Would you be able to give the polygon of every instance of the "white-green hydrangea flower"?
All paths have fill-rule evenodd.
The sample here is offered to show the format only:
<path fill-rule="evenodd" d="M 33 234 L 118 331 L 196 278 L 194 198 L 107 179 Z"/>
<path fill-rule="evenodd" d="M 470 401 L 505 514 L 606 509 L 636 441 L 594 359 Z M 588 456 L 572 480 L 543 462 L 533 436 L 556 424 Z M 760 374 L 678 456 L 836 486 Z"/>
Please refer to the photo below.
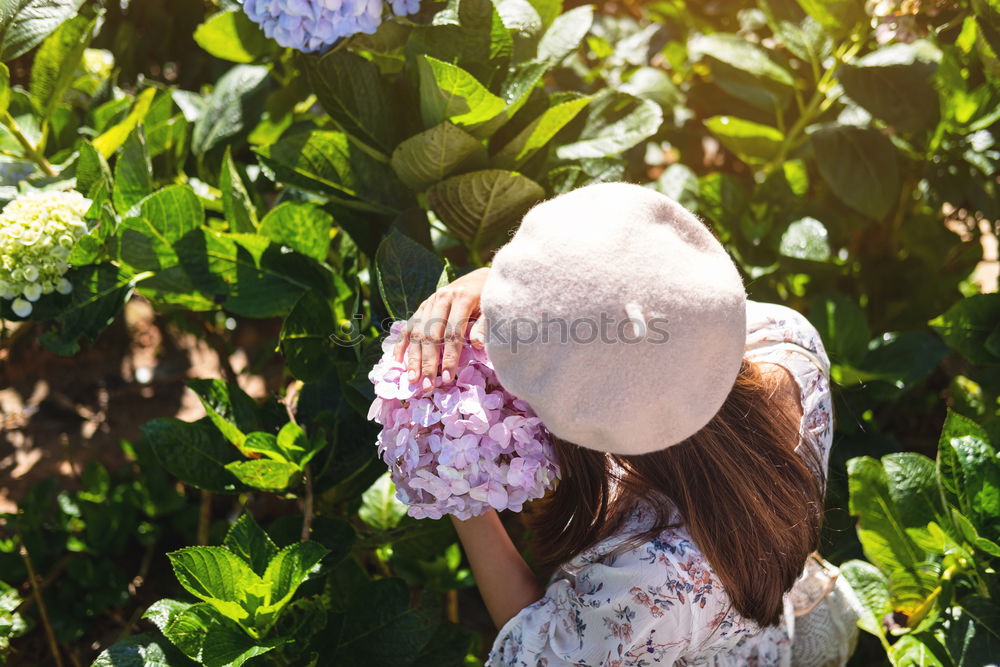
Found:
<path fill-rule="evenodd" d="M 12 309 L 19 317 L 27 317 L 32 311 L 32 304 L 43 295 L 55 291 L 67 295 L 73 288 L 64 275 L 69 267 L 68 258 L 77 240 L 89 231 L 83 217 L 92 203 L 78 192 L 37 191 L 20 197 L 7 204 L 0 213 L 0 298 L 12 300 Z"/>

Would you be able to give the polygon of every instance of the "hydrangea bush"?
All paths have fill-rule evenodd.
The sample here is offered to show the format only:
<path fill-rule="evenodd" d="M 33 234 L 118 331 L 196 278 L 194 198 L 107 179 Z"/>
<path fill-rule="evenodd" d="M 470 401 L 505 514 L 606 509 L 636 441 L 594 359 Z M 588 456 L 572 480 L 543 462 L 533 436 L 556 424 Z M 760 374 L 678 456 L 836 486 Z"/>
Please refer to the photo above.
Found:
<path fill-rule="evenodd" d="M 379 453 L 389 468 L 398 499 L 407 504 L 410 517 L 440 519 L 445 513 L 464 519 L 482 514 L 489 509 L 521 511 L 525 502 L 542 496 L 558 480 L 559 470 L 549 434 L 527 404 L 501 387 L 486 352 L 464 342 L 454 384 L 446 386 L 437 385 L 427 394 L 407 378 L 405 363 L 396 361 L 392 349 L 406 322 L 396 321 L 382 344 L 383 356 L 368 374 L 376 393 L 367 417 L 384 426 L 377 440 Z"/>
<path fill-rule="evenodd" d="M 293 48 L 306 53 L 325 51 L 338 40 L 358 33 L 373 34 L 383 21 L 383 15 L 389 5 L 396 15 L 408 15 L 417 12 L 420 6 L 420 0 L 393 0 L 389 3 L 384 3 L 380 0 L 243 0 L 243 6 L 249 18 L 260 26 L 266 36 L 272 38 L 282 46 Z"/>
<path fill-rule="evenodd" d="M 77 240 L 89 231 L 83 217 L 91 203 L 78 192 L 36 191 L 9 202 L 0 213 L 0 297 L 12 300 L 12 310 L 20 317 L 28 317 L 33 309 L 32 303 L 45 294 L 56 292 L 67 294 L 73 289 L 70 283 L 64 276 L 70 265 L 67 260 Z"/>

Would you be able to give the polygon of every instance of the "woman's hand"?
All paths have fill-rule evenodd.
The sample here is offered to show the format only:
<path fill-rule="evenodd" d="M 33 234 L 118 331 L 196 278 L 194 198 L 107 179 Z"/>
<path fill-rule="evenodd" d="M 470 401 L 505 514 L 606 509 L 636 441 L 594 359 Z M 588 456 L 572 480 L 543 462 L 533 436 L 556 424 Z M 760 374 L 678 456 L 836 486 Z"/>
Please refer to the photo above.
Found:
<path fill-rule="evenodd" d="M 407 377 L 412 382 L 420 381 L 421 389 L 426 392 L 433 387 L 439 361 L 439 349 L 443 345 L 441 358 L 442 384 L 448 384 L 454 381 L 461 350 L 471 318 L 479 313 L 480 296 L 488 273 L 489 268 L 480 268 L 460 277 L 438 290 L 424 301 L 404 327 L 401 338 L 395 345 L 394 352 L 396 360 L 402 362 L 409 347 Z M 472 344 L 481 349 L 485 341 L 485 320 L 479 316 L 469 335 Z"/>

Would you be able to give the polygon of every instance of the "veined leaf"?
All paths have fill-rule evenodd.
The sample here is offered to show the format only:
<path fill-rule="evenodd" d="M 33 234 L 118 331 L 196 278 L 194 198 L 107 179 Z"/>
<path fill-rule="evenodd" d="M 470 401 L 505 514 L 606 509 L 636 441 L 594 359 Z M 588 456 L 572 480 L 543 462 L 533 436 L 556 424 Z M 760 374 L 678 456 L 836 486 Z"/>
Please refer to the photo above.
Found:
<path fill-rule="evenodd" d="M 538 44 L 537 55 L 539 60 L 547 61 L 554 64 L 560 62 L 567 56 L 578 48 L 583 39 L 589 31 L 593 23 L 593 5 L 584 5 L 573 9 L 558 16 L 544 33 Z"/>
<path fill-rule="evenodd" d="M 260 234 L 275 242 L 289 247 L 320 261 L 325 261 L 328 255 L 334 218 L 316 204 L 304 202 L 284 202 L 268 212 L 260 223 Z"/>
<path fill-rule="evenodd" d="M 226 617 L 238 622 L 246 621 L 250 615 L 245 607 L 246 601 L 251 600 L 251 609 L 257 606 L 252 600 L 263 601 L 266 594 L 266 588 L 263 581 L 244 560 L 223 547 L 187 547 L 167 554 L 179 583 L 191 594 L 213 606 Z"/>
<path fill-rule="evenodd" d="M 584 126 L 578 139 L 556 149 L 556 157 L 565 160 L 617 156 L 656 133 L 663 121 L 663 112 L 659 105 L 651 100 L 640 98 L 621 92 L 609 89 L 596 95 L 590 104 Z"/>
<path fill-rule="evenodd" d="M 334 351 L 331 346 L 338 344 L 350 344 L 351 340 L 343 340 L 337 337 L 342 331 L 339 326 L 330 300 L 312 290 L 308 290 L 302 294 L 283 322 L 279 338 L 282 352 L 289 370 L 295 377 L 305 382 L 320 381 L 331 367 L 334 360 Z"/>
<path fill-rule="evenodd" d="M 495 160 L 498 165 L 507 168 L 516 168 L 532 157 L 540 149 L 553 139 L 557 133 L 577 116 L 583 108 L 589 104 L 592 98 L 588 97 L 579 97 L 550 107 L 512 139 L 497 153 Z"/>
<path fill-rule="evenodd" d="M 244 183 L 240 172 L 232 158 L 231 147 L 227 146 L 223 161 L 222 170 L 220 178 L 220 188 L 222 195 L 223 210 L 231 231 L 241 233 L 252 233 L 256 231 L 258 226 L 257 212 Z"/>
<path fill-rule="evenodd" d="M 172 618 L 167 626 L 160 631 L 179 649 L 192 660 L 202 661 L 205 642 L 210 627 L 224 619 L 211 603 L 201 602 L 189 606 Z"/>
<path fill-rule="evenodd" d="M 858 533 L 866 558 L 884 571 L 891 572 L 897 569 L 914 568 L 925 559 L 923 554 L 906 532 L 888 487 L 888 478 L 880 462 L 870 457 L 857 457 L 848 461 L 849 490 L 850 494 L 849 508 L 852 515 L 859 517 Z"/>
<path fill-rule="evenodd" d="M 428 201 L 431 207 L 452 233 L 469 246 L 478 249 L 490 243 L 500 234 L 505 231 L 532 205 L 545 197 L 545 190 L 532 180 L 516 172 L 501 170 L 483 170 L 453 177 L 432 186 L 427 193 Z"/>
<path fill-rule="evenodd" d="M 193 38 L 205 51 L 218 58 L 238 63 L 252 63 L 272 50 L 272 44 L 257 25 L 249 19 L 243 10 L 231 10 L 217 13 L 209 17 L 194 30 Z"/>
<path fill-rule="evenodd" d="M 238 461 L 227 464 L 225 468 L 246 485 L 261 490 L 278 492 L 284 490 L 297 483 L 302 474 L 300 468 L 296 464 L 264 459 L 254 459 L 247 461 Z"/>
<path fill-rule="evenodd" d="M 97 18 L 78 15 L 65 22 L 43 42 L 41 47 L 35 55 L 31 71 L 31 85 L 30 90 L 33 101 L 41 113 L 43 121 L 48 122 L 72 83 L 85 50 L 90 43 Z"/>
<path fill-rule="evenodd" d="M 82 5 L 84 0 L 3 0 L 0 4 L 0 61 L 9 61 L 23 55 L 50 35 L 66 20 L 75 15 Z"/>
<path fill-rule="evenodd" d="M 193 379 L 185 383 L 197 395 L 212 422 L 227 439 L 238 447 L 242 447 L 246 439 L 246 432 L 259 430 L 260 424 L 256 404 L 253 399 L 234 383 L 216 379 Z"/>
<path fill-rule="evenodd" d="M 466 129 L 475 136 L 480 136 L 477 130 L 499 116 L 507 106 L 504 100 L 494 95 L 471 74 L 459 67 L 429 56 L 421 56 L 418 61 L 420 76 L 420 108 L 425 125 L 434 126 L 446 121 Z M 496 129 L 491 125 L 489 129 Z"/>
<path fill-rule="evenodd" d="M 154 87 L 145 90 L 136 97 L 134 105 L 125 119 L 108 129 L 99 136 L 93 140 L 93 145 L 105 159 L 109 158 L 123 145 L 139 124 L 144 119 L 150 108 L 157 91 Z"/>
<path fill-rule="evenodd" d="M 842 564 L 839 568 L 841 575 L 847 579 L 862 605 L 863 611 L 858 621 L 858 625 L 864 630 L 880 638 L 884 646 L 888 646 L 883 629 L 882 620 L 884 616 L 892 610 L 889 597 L 887 578 L 874 565 L 860 560 L 852 560 Z"/>
<path fill-rule="evenodd" d="M 485 161 L 486 151 L 481 141 L 450 122 L 446 121 L 405 140 L 396 147 L 391 158 L 391 164 L 396 173 L 405 184 L 415 190 L 421 191 L 444 178 L 464 163 L 471 161 Z"/>
<path fill-rule="evenodd" d="M 266 532 L 262 529 L 248 512 L 244 512 L 230 528 L 223 542 L 224 546 L 232 552 L 245 560 L 256 574 L 263 576 L 269 563 L 277 553 L 278 549 Z"/>
<path fill-rule="evenodd" d="M 930 326 L 944 339 L 947 344 L 973 363 L 991 365 L 1000 364 L 1000 346 L 990 343 L 1000 337 L 995 333 L 997 324 L 1000 320 L 1000 294 L 996 293 L 978 294 L 959 300 L 944 313 L 929 322 Z"/>
<path fill-rule="evenodd" d="M 195 155 L 202 155 L 220 143 L 255 125 L 263 108 L 264 97 L 269 87 L 269 76 L 267 67 L 247 65 L 236 65 L 219 79 L 207 101 L 207 106 L 200 118 L 196 121 L 192 132 L 191 147 Z"/>
<path fill-rule="evenodd" d="M 190 661 L 175 647 L 164 638 L 150 633 L 141 633 L 127 638 L 114 644 L 101 652 L 90 667 L 194 667 L 197 663 Z"/>
<path fill-rule="evenodd" d="M 378 288 L 390 315 L 397 320 L 409 318 L 424 299 L 435 291 L 438 278 L 442 270 L 441 260 L 433 253 L 394 228 L 390 232 L 379 245 L 375 260 Z"/>
<path fill-rule="evenodd" d="M 137 203 L 152 193 L 153 189 L 151 162 L 147 152 L 145 138 L 141 128 L 136 128 L 128 137 L 123 150 L 117 159 L 114 170 L 114 186 L 112 197 L 116 209 L 120 214 L 125 214 Z"/>
<path fill-rule="evenodd" d="M 268 604 L 261 609 L 261 613 L 278 615 L 313 569 L 330 551 L 315 541 L 296 542 L 282 549 L 270 562 L 263 579 L 269 587 Z"/>
<path fill-rule="evenodd" d="M 820 173 L 835 195 L 848 206 L 875 220 L 883 219 L 891 210 L 896 201 L 900 180 L 896 149 L 884 135 L 876 130 L 842 125 L 832 125 L 814 129 L 810 136 L 816 155 Z"/>
<path fill-rule="evenodd" d="M 143 434 L 157 458 L 169 472 L 184 482 L 198 488 L 220 493 L 231 493 L 243 490 L 244 486 L 223 467 L 238 456 L 236 450 L 228 444 L 208 425 L 202 422 L 190 423 L 175 419 L 159 418 L 146 423 L 141 428 Z"/>
<path fill-rule="evenodd" d="M 359 510 L 359 517 L 367 524 L 377 530 L 387 531 L 395 527 L 407 512 L 407 506 L 395 497 L 395 487 L 388 472 L 386 472 L 362 494 L 362 504 Z"/>
<path fill-rule="evenodd" d="M 746 120 L 727 116 L 714 116 L 704 121 L 705 126 L 718 138 L 721 143 L 732 151 L 742 160 L 750 164 L 763 164 L 773 159 L 778 155 L 785 138 L 781 132 L 772 127 Z"/>

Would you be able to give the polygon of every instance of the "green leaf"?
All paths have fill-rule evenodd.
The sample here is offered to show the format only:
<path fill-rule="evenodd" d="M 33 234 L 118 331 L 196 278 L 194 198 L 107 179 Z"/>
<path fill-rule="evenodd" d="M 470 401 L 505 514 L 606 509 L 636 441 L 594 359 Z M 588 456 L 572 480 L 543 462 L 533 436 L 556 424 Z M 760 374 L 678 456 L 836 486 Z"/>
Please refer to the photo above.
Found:
<path fill-rule="evenodd" d="M 395 494 L 396 489 L 388 472 L 386 472 L 362 494 L 362 504 L 358 512 L 360 519 L 377 530 L 386 531 L 396 527 L 407 511 L 407 506 L 398 499 Z"/>
<path fill-rule="evenodd" d="M 160 629 L 166 637 L 189 658 L 201 662 L 205 644 L 209 629 L 223 618 L 210 603 L 201 602 L 196 604 L 192 604 L 172 618 L 168 626 Z"/>
<path fill-rule="evenodd" d="M 574 142 L 560 146 L 556 151 L 556 156 L 563 160 L 617 156 L 655 134 L 663 120 L 662 108 L 655 102 L 610 89 L 596 95 L 591 103 L 580 137 Z"/>
<path fill-rule="evenodd" d="M 435 291 L 437 281 L 443 266 L 441 260 L 433 253 L 403 234 L 394 227 L 380 244 L 375 257 L 378 288 L 390 316 L 397 320 L 408 319 L 416 310 L 425 298 Z"/>
<path fill-rule="evenodd" d="M 393 578 L 368 582 L 352 597 L 348 610 L 344 615 L 339 644 L 330 664 L 354 663 L 359 664 L 400 664 L 412 660 L 428 642 L 434 629 L 418 611 L 409 607 L 409 592 L 402 579 Z"/>
<path fill-rule="evenodd" d="M 874 566 L 864 561 L 858 560 L 850 560 L 839 566 L 840 574 L 846 578 L 862 606 L 862 611 L 857 625 L 867 632 L 881 638 L 885 645 L 885 640 L 882 622 L 883 617 L 892 611 L 889 597 L 887 577 Z"/>
<path fill-rule="evenodd" d="M 534 6 L 527 0 L 495 0 L 494 4 L 506 28 L 519 34 L 524 37 L 531 37 L 542 31 L 542 20 Z"/>
<path fill-rule="evenodd" d="M 923 560 L 923 555 L 906 531 L 888 487 L 889 481 L 881 463 L 869 457 L 858 457 L 848 460 L 849 510 L 852 515 L 859 517 L 858 533 L 866 558 L 884 571 L 891 572 L 897 569 L 914 568 Z"/>
<path fill-rule="evenodd" d="M 220 143 L 256 125 L 263 108 L 264 97 L 270 85 L 268 69 L 262 66 L 238 65 L 231 69 L 218 80 L 207 102 L 207 106 L 195 124 L 192 132 L 191 148 L 195 155 L 202 155 Z"/>
<path fill-rule="evenodd" d="M 415 58 L 422 54 L 428 55 L 445 62 L 458 63 L 481 81 L 487 81 L 506 69 L 513 49 L 513 40 L 510 32 L 504 24 L 491 0 L 459 0 L 444 11 L 440 11 L 434 18 L 434 24 L 429 26 L 415 26 L 406 45 L 407 59 Z"/>
<path fill-rule="evenodd" d="M 278 548 L 267 534 L 257 523 L 248 512 L 244 512 L 231 527 L 224 538 L 224 546 L 247 562 L 255 573 L 264 576 L 268 564 L 278 552 Z"/>
<path fill-rule="evenodd" d="M 282 462 L 290 462 L 282 448 L 278 445 L 277 438 L 275 434 L 260 431 L 256 431 L 247 434 L 242 447 L 243 451 L 248 454 L 261 454 L 275 461 Z"/>
<path fill-rule="evenodd" d="M 991 365 L 1000 364 L 1000 355 L 987 345 L 1000 318 L 1000 293 L 988 293 L 974 295 L 960 300 L 953 305 L 943 314 L 930 321 L 930 326 L 943 338 L 945 342 L 974 364 L 984 364 Z"/>
<path fill-rule="evenodd" d="M 177 241 L 190 231 L 199 227 L 204 223 L 204 209 L 201 201 L 190 186 L 185 184 L 168 186 L 145 197 L 128 211 L 128 216 L 141 216 L 150 223 L 157 237 L 169 244 Z"/>
<path fill-rule="evenodd" d="M 79 144 L 79 156 L 76 163 L 75 173 L 76 177 L 76 189 L 85 195 L 89 195 L 94 187 L 100 185 L 110 190 L 112 181 L 112 174 L 107 161 L 90 142 L 83 140 Z"/>
<path fill-rule="evenodd" d="M 977 423 L 949 409 L 939 440 L 938 459 L 938 479 L 947 500 L 973 521 L 979 532 L 989 535 L 996 534 L 991 529 L 1000 523 L 1000 461 L 985 432 Z"/>
<path fill-rule="evenodd" d="M 928 522 L 942 516 L 940 495 L 937 486 L 935 461 L 918 453 L 905 452 L 889 454 L 881 458 L 888 482 L 889 492 L 896 507 L 898 516 L 903 525 L 909 528 L 925 527 Z"/>
<path fill-rule="evenodd" d="M 959 601 L 960 609 L 956 615 L 957 619 L 949 624 L 946 634 L 946 644 L 956 665 L 964 667 L 992 664 L 1000 653 L 1000 607 L 987 598 L 976 595 L 969 595 Z"/>
<path fill-rule="evenodd" d="M 288 640 L 282 638 L 269 640 L 254 640 L 233 623 L 213 623 L 209 628 L 204 641 L 203 664 L 207 667 L 239 667 L 252 658 L 267 653 L 277 646 Z"/>
<path fill-rule="evenodd" d="M 400 191 L 402 187 L 387 164 L 378 161 L 367 152 L 353 145 L 345 133 L 320 130 L 292 134 L 269 146 L 256 148 L 264 163 L 273 169 L 279 179 L 288 183 L 327 194 L 340 203 L 361 210 L 392 214 L 402 204 Z"/>
<path fill-rule="evenodd" d="M 822 222 L 811 217 L 804 217 L 791 223 L 782 235 L 779 245 L 779 253 L 787 257 L 820 262 L 829 261 L 831 254 L 828 232 Z"/>
<path fill-rule="evenodd" d="M 859 365 L 866 355 L 868 343 L 871 337 L 871 332 L 864 314 L 854 300 L 839 292 L 819 294 L 810 302 L 809 319 L 816 328 L 823 341 L 832 363 L 841 364 Z"/>
<path fill-rule="evenodd" d="M 867 20 L 864 10 L 864 4 L 851 0 L 797 0 L 803 10 L 835 36 L 845 35 L 861 21 Z"/>
<path fill-rule="evenodd" d="M 174 619 L 182 612 L 191 607 L 192 603 L 167 598 L 163 598 L 153 604 L 143 613 L 142 618 L 151 621 L 162 633 L 170 623 Z"/>
<path fill-rule="evenodd" d="M 35 55 L 32 66 L 30 91 L 32 99 L 39 111 L 44 122 L 48 122 L 74 79 L 85 50 L 91 41 L 93 30 L 97 20 L 96 16 L 91 18 L 81 15 L 72 18 L 65 22 L 43 42 L 41 47 Z"/>
<path fill-rule="evenodd" d="M 261 429 L 255 401 L 235 383 L 216 379 L 192 379 L 185 383 L 198 397 L 211 421 L 228 440 L 240 448 L 246 439 L 245 433 Z"/>
<path fill-rule="evenodd" d="M 706 35 L 697 35 L 688 41 L 688 50 L 692 61 L 708 60 L 713 72 L 713 82 L 728 93 L 757 107 L 773 113 L 776 108 L 783 109 L 793 92 L 794 78 L 789 71 L 775 62 L 766 49 L 736 34 L 713 33 Z"/>
<path fill-rule="evenodd" d="M 301 469 L 296 464 L 264 459 L 256 459 L 248 461 L 238 461 L 227 464 L 226 468 L 243 483 L 252 488 L 269 491 L 283 491 L 299 482 L 301 475 Z"/>
<path fill-rule="evenodd" d="M 108 129 L 102 134 L 93 140 L 94 147 L 106 158 L 110 158 L 126 141 L 135 130 L 138 124 L 142 122 L 149 111 L 157 92 L 156 88 L 150 88 L 145 90 L 136 97 L 134 105 L 128 115 L 120 122 Z"/>
<path fill-rule="evenodd" d="M 281 427 L 277 436 L 277 444 L 288 460 L 296 464 L 300 467 L 304 467 L 316 452 L 316 447 L 310 440 L 301 426 L 293 422 L 288 422 Z"/>
<path fill-rule="evenodd" d="M 197 664 L 189 659 L 175 647 L 168 642 L 165 638 L 148 633 L 142 633 L 127 638 L 114 644 L 106 649 L 96 658 L 90 667 L 184 667 L 193 666 Z"/>
<path fill-rule="evenodd" d="M 539 42 L 537 52 L 537 59 L 554 64 L 561 62 L 564 58 L 577 49 L 593 24 L 594 7 L 590 5 L 586 5 L 572 9 L 562 14 L 556 18 L 545 32 Z"/>
<path fill-rule="evenodd" d="M 48 348 L 60 354 L 74 354 L 79 350 L 78 341 L 81 335 L 93 343 L 103 330 L 110 325 L 121 311 L 134 290 L 133 277 L 111 263 L 73 267 L 64 275 L 73 287 L 68 304 L 59 311 L 54 323 L 42 336 L 40 340 Z"/>
<path fill-rule="evenodd" d="M 305 291 L 284 320 L 279 337 L 282 352 L 289 371 L 297 378 L 305 382 L 313 382 L 320 381 L 332 366 L 334 359 L 333 345 L 338 344 L 339 338 L 334 338 L 339 331 L 334 312 L 329 301 L 321 295 L 313 291 Z M 343 344 L 349 344 L 351 340 L 344 340 Z"/>
<path fill-rule="evenodd" d="M 179 583 L 192 595 L 210 604 L 228 618 L 240 622 L 249 617 L 249 612 L 244 607 L 244 603 L 255 598 L 262 599 L 266 589 L 262 580 L 243 559 L 221 546 L 187 547 L 167 554 Z"/>
<path fill-rule="evenodd" d="M 889 657 L 894 666 L 905 667 L 946 667 L 951 664 L 944 649 L 932 633 L 918 633 L 904 635 L 892 645 Z"/>
<path fill-rule="evenodd" d="M 333 220 L 332 216 L 313 203 L 299 202 L 284 202 L 267 213 L 260 223 L 260 234 L 277 243 L 290 247 L 305 255 L 320 261 L 326 261 L 329 250 Z"/>
<path fill-rule="evenodd" d="M 220 177 L 220 186 L 224 215 L 230 226 L 231 231 L 241 233 L 252 233 L 257 230 L 258 222 L 256 209 L 247 190 L 240 172 L 232 158 L 231 147 L 227 146 L 223 160 L 222 171 Z"/>
<path fill-rule="evenodd" d="M 553 105 L 547 109 L 504 146 L 495 157 L 496 165 L 513 169 L 523 164 L 550 141 L 588 105 L 592 98 L 588 97 L 581 97 Z"/>
<path fill-rule="evenodd" d="M 394 106 L 384 78 L 376 64 L 350 51 L 334 51 L 321 57 L 305 57 L 301 59 L 311 87 L 323 108 L 349 134 L 385 153 L 396 143 L 398 125 L 393 112 Z"/>
<path fill-rule="evenodd" d="M 501 234 L 509 229 L 523 213 L 545 196 L 545 190 L 532 180 L 516 172 L 501 170 L 482 170 L 449 178 L 428 189 L 427 196 L 430 207 L 452 233 L 471 248 L 480 249 L 491 243 Z"/>
<path fill-rule="evenodd" d="M 0 5 L 0 61 L 10 61 L 24 54 L 50 35 L 66 20 L 75 15 L 83 3 L 83 0 L 1 0 Z"/>
<path fill-rule="evenodd" d="M 903 131 L 913 133 L 933 127 L 939 119 L 938 94 L 932 83 L 940 53 L 927 42 L 911 44 L 899 43 L 883 47 L 850 64 L 844 65 L 837 70 L 837 76 L 849 97 L 870 112 L 874 116 Z"/>
<path fill-rule="evenodd" d="M 742 160 L 750 164 L 764 164 L 773 159 L 778 155 L 785 138 L 781 132 L 769 126 L 742 119 L 726 116 L 714 116 L 704 121 L 705 126 L 718 138 L 723 145 L 733 152 Z"/>
<path fill-rule="evenodd" d="M 890 141 L 881 133 L 875 130 L 843 125 L 831 125 L 818 128 L 809 135 L 817 158 L 820 173 L 835 195 L 847 205 L 870 218 L 881 220 L 891 211 L 898 195 L 900 179 L 896 150 Z"/>
<path fill-rule="evenodd" d="M 475 136 L 485 136 L 477 128 L 494 129 L 493 125 L 486 125 L 501 114 L 507 105 L 504 100 L 494 95 L 468 72 L 459 67 L 429 56 L 421 56 L 418 60 L 420 79 L 420 110 L 425 125 L 431 127 L 447 121 L 466 129 Z"/>
<path fill-rule="evenodd" d="M 282 250 L 281 246 L 262 236 L 245 234 L 228 234 L 202 228 L 189 233 L 173 246 L 184 270 L 193 285 L 201 292 L 212 295 L 216 302 L 234 314 L 258 318 L 283 316 L 290 310 L 303 291 L 310 289 L 326 289 L 329 284 L 329 274 L 300 254 Z"/>
<path fill-rule="evenodd" d="M 889 581 L 890 598 L 893 610 L 904 617 L 906 627 L 911 629 L 916 628 L 933 612 L 942 590 L 940 583 L 941 567 L 939 563 L 928 562 L 919 564 L 916 568 L 890 572 Z"/>
<path fill-rule="evenodd" d="M 449 122 L 446 121 L 405 140 L 397 146 L 392 155 L 391 164 L 395 172 L 406 185 L 415 190 L 421 191 L 444 178 L 464 163 L 485 161 L 486 150 L 481 141 Z"/>
<path fill-rule="evenodd" d="M 823 60 L 832 54 L 833 42 L 820 23 L 808 15 L 799 25 L 788 21 L 780 21 L 779 26 L 779 34 L 786 48 L 803 61 L 820 67 Z"/>
<path fill-rule="evenodd" d="M 247 17 L 246 13 L 240 10 L 232 10 L 217 13 L 209 17 L 194 30 L 193 38 L 205 51 L 218 58 L 238 63 L 251 63 L 272 51 L 272 44 L 257 25 Z"/>
<path fill-rule="evenodd" d="M 143 435 L 164 468 L 185 483 L 201 489 L 222 493 L 238 492 L 244 488 L 225 468 L 225 464 L 237 457 L 236 451 L 219 437 L 212 428 L 203 423 L 191 423 L 169 418 L 158 418 L 148 422 L 141 427 Z"/>
<path fill-rule="evenodd" d="M 632 71 L 627 80 L 619 87 L 620 91 L 636 96 L 650 99 L 661 105 L 664 109 L 672 112 L 677 107 L 683 107 L 687 98 L 684 94 L 673 82 L 668 73 L 661 69 L 655 67 L 641 66 Z"/>
<path fill-rule="evenodd" d="M 8 109 L 11 95 L 10 76 L 9 70 L 6 65 L 0 62 L 0 115 L 4 114 Z"/>
<path fill-rule="evenodd" d="M 280 610 L 288 602 L 313 569 L 330 551 L 315 540 L 295 543 L 280 550 L 268 565 L 264 579 L 269 588 L 268 609 Z"/>
<path fill-rule="evenodd" d="M 136 128 L 128 137 L 125 142 L 124 147 L 116 162 L 114 170 L 114 187 L 112 197 L 116 210 L 121 214 L 128 212 L 133 206 L 153 192 L 152 167 L 147 151 L 145 137 L 141 128 Z"/>

